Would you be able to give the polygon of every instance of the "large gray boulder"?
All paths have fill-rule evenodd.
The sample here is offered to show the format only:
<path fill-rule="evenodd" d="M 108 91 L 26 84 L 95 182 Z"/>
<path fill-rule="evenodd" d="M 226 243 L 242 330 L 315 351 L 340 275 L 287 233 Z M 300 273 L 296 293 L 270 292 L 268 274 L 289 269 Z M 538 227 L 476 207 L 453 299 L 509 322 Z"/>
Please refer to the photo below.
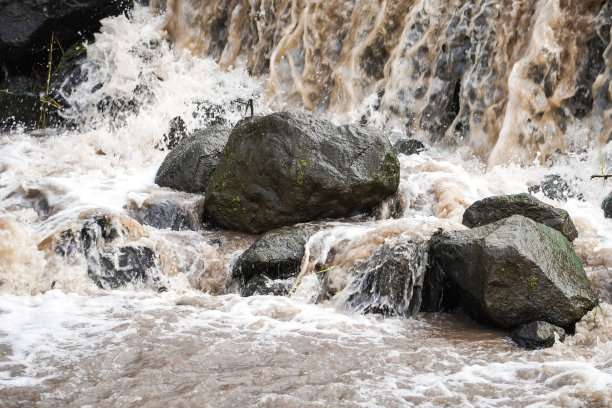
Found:
<path fill-rule="evenodd" d="M 429 288 L 424 292 L 429 296 L 436 294 L 439 299 L 428 299 L 428 304 L 458 305 L 476 321 L 511 328 L 537 320 L 545 321 L 561 327 L 568 327 L 577 321 L 597 304 L 598 300 L 585 273 L 580 260 L 565 237 L 557 231 L 523 216 L 515 215 L 497 222 L 469 230 L 448 232 L 434 235 L 430 244 L 430 263 L 427 273 L 426 286 L 434 282 L 439 285 L 437 291 Z"/>
<path fill-rule="evenodd" d="M 224 126 L 216 125 L 195 132 L 190 136 L 180 141 L 172 151 L 165 158 L 156 175 L 155 181 L 159 186 L 168 187 L 178 190 L 195 193 L 203 193 L 217 165 L 230 133 L 230 129 Z"/>
<path fill-rule="evenodd" d="M 299 274 L 300 265 L 305 252 L 305 246 L 309 238 L 323 227 L 312 224 L 305 224 L 275 229 L 267 232 L 258 238 L 238 259 L 233 268 L 232 277 L 239 281 L 243 287 L 254 286 L 252 282 L 255 278 L 259 282 L 256 286 L 267 281 L 259 277 L 273 280 L 294 277 Z"/>
<path fill-rule="evenodd" d="M 381 131 L 358 125 L 337 126 L 330 122 L 300 111 L 287 111 L 264 116 L 249 117 L 239 122 L 232 131 L 223 154 L 206 190 L 205 213 L 214 223 L 232 229 L 254 233 L 258 233 L 278 227 L 326 217 L 343 217 L 370 210 L 385 198 L 395 192 L 399 183 L 399 163 L 391 144 Z"/>
<path fill-rule="evenodd" d="M 561 232 L 570 242 L 577 238 L 578 234 L 574 225 L 569 215 L 566 211 L 547 204 L 526 193 L 521 194 L 497 196 L 490 197 L 477 201 L 467 208 L 463 216 L 463 224 L 470 228 L 477 227 L 491 223 L 513 215 L 521 215 L 537 222 L 548 226 Z"/>

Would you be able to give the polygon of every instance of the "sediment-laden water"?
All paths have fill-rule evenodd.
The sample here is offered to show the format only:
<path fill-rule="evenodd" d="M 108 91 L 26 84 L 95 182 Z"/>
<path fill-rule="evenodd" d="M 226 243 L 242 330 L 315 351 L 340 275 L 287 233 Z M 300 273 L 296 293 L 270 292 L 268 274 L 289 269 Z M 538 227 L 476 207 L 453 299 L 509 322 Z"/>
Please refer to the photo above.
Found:
<path fill-rule="evenodd" d="M 92 406 L 319 407 L 471 406 L 476 407 L 606 407 L 612 405 L 612 220 L 605 218 L 600 203 L 612 187 L 589 176 L 611 169 L 612 145 L 609 141 L 609 50 L 611 18 L 607 2 L 506 1 L 239 1 L 209 2 L 168 0 L 165 5 L 137 6 L 132 15 L 106 19 L 94 43 L 88 45 L 87 80 L 65 96 L 72 106 L 64 114 L 78 124 L 77 130 L 14 131 L 0 135 L 0 407 Z M 300 275 L 302 283 L 289 298 L 268 296 L 241 297 L 231 279 L 232 264 L 257 237 L 208 227 L 195 231 L 160 230 L 137 222 L 133 213 L 148 200 L 169 198 L 197 212 L 200 196 L 157 187 L 154 175 L 168 151 L 158 149 L 173 119 L 180 116 L 189 132 L 221 118 L 232 125 L 246 114 L 241 102 L 253 98 L 256 115 L 289 108 L 307 108 L 338 123 L 361 121 L 388 131 L 392 140 L 408 134 L 423 141 L 429 148 L 418 155 L 400 155 L 399 219 L 386 207 L 373 216 L 331 221 L 308 241 Z M 474 323 L 461 314 L 419 314 L 413 318 L 370 316 L 345 305 L 352 269 L 380 247 L 406 237 L 423 243 L 438 229 L 460 229 L 463 212 L 473 201 L 493 195 L 524 192 L 550 175 L 559 175 L 568 185 L 565 196 L 554 200 L 537 191 L 535 197 L 568 211 L 580 235 L 573 244 L 602 303 L 578 322 L 575 335 L 547 350 L 519 350 L 502 331 Z M 101 290 L 88 275 L 87 259 L 79 254 L 69 259 L 56 252 L 67 230 L 80 230 L 91 217 L 102 217 L 124 233 L 112 246 L 137 245 L 154 249 L 156 280 L 115 290 Z M 321 282 L 312 272 L 333 264 L 326 281 L 337 295 L 321 298 Z"/>

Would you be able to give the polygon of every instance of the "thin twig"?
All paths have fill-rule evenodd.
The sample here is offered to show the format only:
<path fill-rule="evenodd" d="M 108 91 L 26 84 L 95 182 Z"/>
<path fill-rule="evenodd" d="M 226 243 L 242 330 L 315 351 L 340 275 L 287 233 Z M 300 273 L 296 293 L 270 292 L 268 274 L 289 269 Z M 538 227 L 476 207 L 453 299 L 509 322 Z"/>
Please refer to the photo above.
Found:
<path fill-rule="evenodd" d="M 605 182 L 608 178 L 612 178 L 612 174 L 601 174 L 599 175 L 592 175 L 590 179 L 599 178 L 603 178 Z"/>

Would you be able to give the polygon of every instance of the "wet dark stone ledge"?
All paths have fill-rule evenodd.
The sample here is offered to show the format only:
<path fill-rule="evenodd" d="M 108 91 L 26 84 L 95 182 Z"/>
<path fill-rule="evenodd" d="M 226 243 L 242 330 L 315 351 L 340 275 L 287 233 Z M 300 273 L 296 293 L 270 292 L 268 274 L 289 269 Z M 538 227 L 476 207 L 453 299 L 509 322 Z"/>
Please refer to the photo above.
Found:
<path fill-rule="evenodd" d="M 79 66 L 85 57 L 86 49 L 81 44 L 85 41 L 92 41 L 94 33 L 98 31 L 101 25 L 100 20 L 107 17 L 129 12 L 134 2 L 130 0 L 88 0 L 59 2 L 52 0 L 0 0 L 0 131 L 5 131 L 20 127 L 26 130 L 57 126 L 66 124 L 61 115 L 61 110 L 67 106 L 61 97 L 59 90 L 63 87 L 68 90 L 83 79 Z M 49 78 L 49 60 L 51 60 L 51 75 Z M 47 93 L 47 83 L 50 79 L 50 87 Z"/>

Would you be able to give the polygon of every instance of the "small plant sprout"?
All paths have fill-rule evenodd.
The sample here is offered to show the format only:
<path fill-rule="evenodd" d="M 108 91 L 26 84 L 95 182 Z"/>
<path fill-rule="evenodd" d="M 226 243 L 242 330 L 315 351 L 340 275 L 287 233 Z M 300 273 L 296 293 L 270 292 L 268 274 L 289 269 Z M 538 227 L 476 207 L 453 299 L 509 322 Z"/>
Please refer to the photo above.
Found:
<path fill-rule="evenodd" d="M 302 280 L 298 280 L 300 281 L 297 281 L 289 292 L 286 296 L 287 297 L 291 297 L 291 296 L 302 282 Z M 319 271 L 315 271 L 315 274 L 318 275 L 323 274 L 332 270 L 336 269 L 336 265 L 331 267 L 324 270 Z"/>
<path fill-rule="evenodd" d="M 538 279 L 537 277 L 533 277 L 530 281 L 529 283 L 532 293 L 534 293 L 535 292 Z"/>

